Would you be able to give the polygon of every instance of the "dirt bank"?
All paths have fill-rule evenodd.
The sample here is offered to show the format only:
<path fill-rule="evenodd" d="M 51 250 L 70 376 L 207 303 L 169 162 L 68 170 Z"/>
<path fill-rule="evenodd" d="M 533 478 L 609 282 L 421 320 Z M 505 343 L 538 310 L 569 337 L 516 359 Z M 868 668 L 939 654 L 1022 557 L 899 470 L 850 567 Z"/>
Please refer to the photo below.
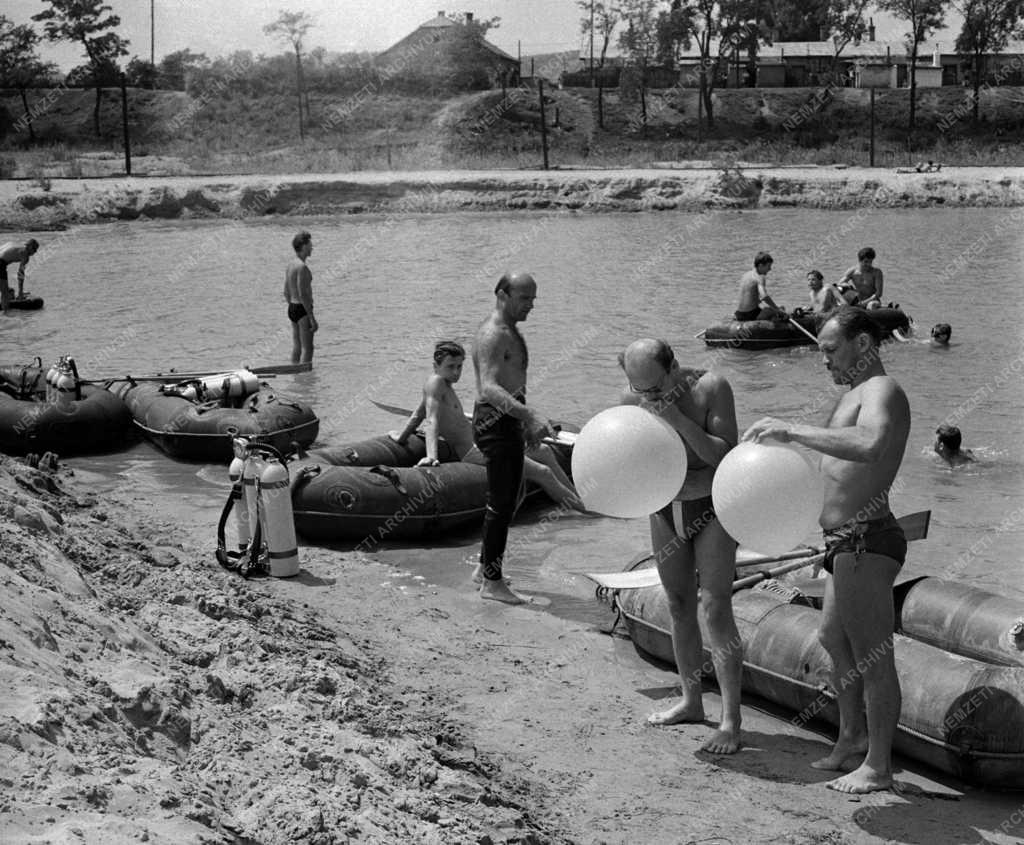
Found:
<path fill-rule="evenodd" d="M 901 173 L 885 169 L 829 167 L 770 167 L 750 163 L 727 167 L 668 165 L 662 168 L 626 170 L 366 172 L 324 175 L 217 177 L 184 176 L 54 180 L 42 186 L 37 179 L 0 181 L 0 227 L 23 230 L 54 228 L 70 224 L 119 220 L 209 217 L 235 219 L 254 216 L 359 213 L 397 214 L 464 210 L 691 211 L 727 207 L 747 208 L 794 207 L 849 209 L 868 206 L 886 207 L 977 206 L 1011 207 L 1024 205 L 1024 168 L 946 168 L 934 173 Z"/>
<path fill-rule="evenodd" d="M 743 706 L 745 750 L 732 758 L 711 758 L 698 750 L 711 727 L 648 729 L 644 718 L 673 687 L 673 675 L 640 659 L 628 642 L 530 608 L 507 608 L 480 601 L 468 584 L 459 590 L 434 586 L 353 552 L 302 548 L 302 573 L 296 579 L 244 581 L 213 564 L 209 543 L 217 513 L 198 525 L 179 518 L 171 497 L 71 476 L 67 467 L 53 475 L 0 456 L 0 571 L 5 595 L 0 607 L 0 838 L 10 843 L 397 843 L 831 843 L 1018 843 L 1024 835 L 1022 797 L 967 790 L 903 768 L 896 775 L 904 791 L 852 799 L 823 789 L 824 775 L 807 767 L 829 741 L 754 699 Z M 708 692 L 709 713 L 717 713 L 718 697 Z"/>

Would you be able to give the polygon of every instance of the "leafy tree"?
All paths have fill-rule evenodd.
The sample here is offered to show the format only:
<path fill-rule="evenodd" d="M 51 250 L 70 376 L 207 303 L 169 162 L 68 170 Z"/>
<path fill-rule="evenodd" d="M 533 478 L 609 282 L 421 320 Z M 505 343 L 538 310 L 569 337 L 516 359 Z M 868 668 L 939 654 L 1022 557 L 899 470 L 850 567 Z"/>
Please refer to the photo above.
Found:
<path fill-rule="evenodd" d="M 720 42 L 719 50 L 724 49 L 726 41 L 721 38 L 724 28 L 722 7 L 718 0 L 672 0 L 669 11 L 660 13 L 657 26 L 658 54 L 663 60 L 671 57 L 677 61 L 680 48 L 687 48 L 690 40 L 696 42 L 699 55 L 698 79 L 699 83 L 699 96 L 705 114 L 708 128 L 713 128 L 713 94 L 721 55 L 712 56 L 712 48 L 716 41 Z"/>
<path fill-rule="evenodd" d="M 36 142 L 32 118 L 27 96 L 27 88 L 42 81 L 56 73 L 57 69 L 53 63 L 43 63 L 35 51 L 41 38 L 30 25 L 16 25 L 4 16 L 0 14 L 0 86 L 17 88 L 20 93 L 30 140 Z"/>
<path fill-rule="evenodd" d="M 128 41 L 113 30 L 121 24 L 119 16 L 113 14 L 110 6 L 97 0 L 45 0 L 51 7 L 33 16 L 33 20 L 44 22 L 45 35 L 51 42 L 68 41 L 80 43 L 83 47 L 89 62 L 92 82 L 95 86 L 94 127 L 96 135 L 100 134 L 99 117 L 103 83 L 109 79 L 110 67 L 116 67 L 116 59 L 127 54 Z"/>
<path fill-rule="evenodd" d="M 445 76 L 448 87 L 457 90 L 486 89 L 498 80 L 502 64 L 483 43 L 490 30 L 500 27 L 500 17 L 484 19 L 462 15 L 450 16 L 459 26 L 451 32 L 447 46 Z"/>
<path fill-rule="evenodd" d="M 619 36 L 619 46 L 627 55 L 631 64 L 638 69 L 640 81 L 641 116 L 645 130 L 647 121 L 646 100 L 647 70 L 659 53 L 658 0 L 621 0 L 620 8 L 623 21 L 627 28 Z"/>
<path fill-rule="evenodd" d="M 971 61 L 972 94 L 972 120 L 976 127 L 980 121 L 980 90 L 987 73 L 987 55 L 999 52 L 1010 38 L 1021 35 L 1021 21 L 1024 16 L 1024 0 L 954 0 L 954 7 L 964 18 L 963 26 L 955 44 L 958 53 Z"/>
<path fill-rule="evenodd" d="M 585 36 L 590 35 L 592 23 L 594 39 L 600 43 L 597 67 L 604 67 L 608 47 L 615 29 L 621 19 L 621 11 L 616 1 L 602 2 L 598 0 L 577 0 L 577 5 L 586 14 L 581 20 L 581 33 Z"/>
<path fill-rule="evenodd" d="M 126 68 L 125 72 L 127 84 L 136 87 L 152 89 L 156 88 L 157 72 L 156 67 L 149 61 L 136 56 L 131 59 Z"/>
<path fill-rule="evenodd" d="M 263 27 L 265 33 L 291 45 L 295 52 L 297 93 L 299 104 L 299 122 L 300 138 L 304 138 L 303 103 L 304 85 L 302 63 L 302 53 L 303 41 L 310 28 L 314 27 L 314 21 L 304 12 L 288 12 L 281 9 L 277 20 Z M 307 120 L 309 116 L 307 107 Z"/>
<path fill-rule="evenodd" d="M 858 41 L 866 30 L 865 16 L 869 6 L 873 6 L 873 0 L 765 0 L 766 20 L 769 29 L 777 41 L 815 41 L 820 39 L 824 33 L 831 37 L 835 48 L 832 61 L 833 73 L 842 51 L 852 42 Z"/>
<path fill-rule="evenodd" d="M 204 53 L 193 53 L 189 48 L 166 55 L 159 63 L 157 69 L 159 84 L 161 88 L 185 91 L 187 87 L 189 74 L 208 66 L 209 61 Z"/>
<path fill-rule="evenodd" d="M 919 45 L 937 29 L 941 28 L 944 22 L 945 7 L 947 0 L 879 0 L 878 7 L 893 14 L 897 17 L 910 23 L 910 32 L 905 35 L 908 57 L 910 80 L 910 101 L 908 131 L 912 133 L 915 127 L 916 107 L 916 67 Z"/>
<path fill-rule="evenodd" d="M 673 2 L 670 10 L 661 12 L 657 22 L 658 62 L 673 68 L 679 60 L 681 51 L 690 49 L 696 30 L 695 19 L 695 9 L 691 6 L 685 6 L 680 2 Z"/>

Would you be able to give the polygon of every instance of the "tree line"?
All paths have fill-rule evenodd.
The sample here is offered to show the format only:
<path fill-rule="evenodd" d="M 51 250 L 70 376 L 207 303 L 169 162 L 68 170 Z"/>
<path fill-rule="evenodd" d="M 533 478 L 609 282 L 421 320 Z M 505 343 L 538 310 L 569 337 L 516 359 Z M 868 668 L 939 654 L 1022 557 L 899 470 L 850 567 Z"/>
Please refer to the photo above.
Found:
<path fill-rule="evenodd" d="M 902 37 L 907 50 L 910 96 L 909 131 L 914 131 L 916 112 L 916 68 L 919 46 L 945 24 L 947 12 L 957 11 L 964 19 L 954 47 L 971 69 L 974 119 L 977 123 L 980 91 L 989 75 L 988 60 L 1014 38 L 1024 38 L 1024 0 L 576 0 L 582 12 L 581 33 L 591 42 L 594 65 L 604 67 L 613 38 L 630 63 L 640 71 L 642 105 L 646 70 L 652 66 L 676 67 L 681 53 L 696 46 L 699 57 L 697 79 L 702 107 L 708 126 L 713 126 L 713 91 L 726 62 L 747 65 L 750 84 L 755 80 L 757 47 L 775 42 L 832 40 L 834 46 L 833 73 L 842 51 L 865 36 L 868 26 L 867 12 L 873 7 L 890 14 L 908 26 Z"/>
<path fill-rule="evenodd" d="M 297 102 L 299 132 L 303 137 L 310 120 L 309 94 L 312 90 L 334 95 L 356 91 L 380 80 L 381 71 L 372 65 L 373 54 L 366 52 L 330 53 L 322 47 L 306 50 L 306 37 L 316 22 L 304 12 L 279 11 L 278 17 L 263 28 L 267 36 L 288 48 L 287 54 L 254 56 L 251 51 L 237 51 L 229 56 L 212 58 L 189 49 L 174 51 L 155 63 L 136 56 L 128 59 L 130 41 L 119 32 L 121 20 L 103 0 L 42 0 L 47 8 L 32 17 L 32 23 L 16 23 L 0 13 L 0 87 L 19 90 L 30 141 L 36 141 L 28 95 L 33 88 L 79 87 L 96 89 L 93 128 L 99 137 L 102 89 L 123 84 L 143 88 L 184 91 L 196 97 L 213 90 L 259 95 L 292 90 Z M 479 64 L 479 40 L 500 23 L 498 18 L 482 19 L 459 14 L 451 18 L 460 26 L 454 30 L 447 46 L 447 60 L 439 72 L 428 74 L 413 66 L 388 74 L 387 83 L 394 90 L 423 94 L 488 87 L 496 81 Z M 54 63 L 41 60 L 38 50 L 44 40 L 71 43 L 81 46 L 84 62 L 64 75 Z M 42 24 L 41 34 L 33 24 Z"/>

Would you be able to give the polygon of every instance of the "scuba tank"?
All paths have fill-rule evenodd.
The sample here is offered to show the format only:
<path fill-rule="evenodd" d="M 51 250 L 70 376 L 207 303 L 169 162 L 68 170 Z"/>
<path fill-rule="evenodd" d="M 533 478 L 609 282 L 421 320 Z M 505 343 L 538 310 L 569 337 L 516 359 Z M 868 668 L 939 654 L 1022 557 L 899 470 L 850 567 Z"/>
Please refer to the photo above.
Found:
<path fill-rule="evenodd" d="M 58 408 L 64 411 L 70 411 L 75 400 L 78 388 L 77 381 L 66 357 L 62 359 L 54 385 L 55 393 L 55 401 Z"/>
<path fill-rule="evenodd" d="M 219 374 L 199 379 L 190 380 L 167 388 L 166 392 L 193 401 L 205 402 L 219 399 L 240 398 L 255 392 L 259 387 L 259 379 L 255 374 L 247 370 L 240 370 L 232 373 Z"/>
<path fill-rule="evenodd" d="M 59 369 L 60 361 L 53 363 L 46 374 L 45 380 L 46 384 L 46 402 L 56 402 L 56 381 L 59 374 Z"/>
<path fill-rule="evenodd" d="M 275 577 L 290 577 L 299 573 L 299 562 L 288 472 L 283 459 L 279 456 L 271 456 L 260 473 L 258 487 L 260 526 L 267 553 L 269 574 Z"/>
<path fill-rule="evenodd" d="M 241 552 L 246 550 L 250 541 L 249 520 L 248 513 L 245 507 L 241 506 L 240 501 L 244 505 L 242 489 L 242 473 L 245 462 L 243 458 L 236 455 L 229 466 L 229 479 L 232 485 L 232 500 L 235 504 L 234 511 L 238 550 Z"/>
<path fill-rule="evenodd" d="M 226 568 L 235 570 L 246 577 L 251 574 L 267 574 L 277 577 L 290 577 L 299 573 L 299 560 L 294 525 L 289 478 L 284 457 L 273 447 L 241 438 L 234 438 L 235 458 L 228 471 L 233 483 L 232 491 L 222 513 L 218 527 L 217 560 Z M 237 508 L 235 519 L 240 551 L 227 551 L 225 537 L 225 527 L 232 508 Z"/>

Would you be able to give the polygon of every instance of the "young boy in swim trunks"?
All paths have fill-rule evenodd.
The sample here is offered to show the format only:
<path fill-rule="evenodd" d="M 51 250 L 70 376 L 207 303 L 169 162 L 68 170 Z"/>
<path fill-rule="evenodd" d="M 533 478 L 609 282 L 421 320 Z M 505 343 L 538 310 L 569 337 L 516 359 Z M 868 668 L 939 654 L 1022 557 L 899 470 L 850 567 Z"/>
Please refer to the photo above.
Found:
<path fill-rule="evenodd" d="M 484 458 L 474 443 L 472 426 L 453 387 L 461 378 L 465 357 L 465 348 L 453 341 L 442 341 L 436 344 L 434 352 L 434 372 L 424 384 L 422 401 L 401 432 L 389 432 L 391 438 L 401 445 L 423 424 L 427 455 L 418 462 L 418 466 L 439 466 L 439 439 L 445 440 L 459 460 L 484 465 Z M 539 485 L 555 502 L 583 512 L 584 508 L 570 480 L 560 466 L 551 448 L 542 443 L 528 449 L 524 463 L 524 478 Z"/>

